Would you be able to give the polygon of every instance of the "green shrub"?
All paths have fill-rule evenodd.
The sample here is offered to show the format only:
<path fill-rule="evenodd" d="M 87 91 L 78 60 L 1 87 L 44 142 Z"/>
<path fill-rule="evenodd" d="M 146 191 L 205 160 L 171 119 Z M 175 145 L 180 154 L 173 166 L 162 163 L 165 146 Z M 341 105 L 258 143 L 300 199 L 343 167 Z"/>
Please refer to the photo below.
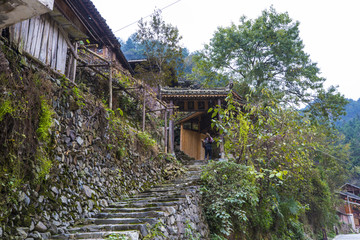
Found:
<path fill-rule="evenodd" d="M 254 171 L 249 167 L 231 162 L 211 162 L 202 173 L 201 179 L 203 183 L 203 186 L 201 190 L 206 217 L 210 228 L 215 235 L 224 236 L 228 236 L 236 230 L 245 227 L 248 220 L 247 214 L 247 210 L 255 207 L 258 201 L 258 189 L 255 183 L 255 178 Z"/>
<path fill-rule="evenodd" d="M 156 146 L 156 141 L 148 134 L 150 133 L 139 131 L 137 133 L 137 137 L 141 143 L 143 145 L 145 149 L 149 150 L 154 147 Z"/>

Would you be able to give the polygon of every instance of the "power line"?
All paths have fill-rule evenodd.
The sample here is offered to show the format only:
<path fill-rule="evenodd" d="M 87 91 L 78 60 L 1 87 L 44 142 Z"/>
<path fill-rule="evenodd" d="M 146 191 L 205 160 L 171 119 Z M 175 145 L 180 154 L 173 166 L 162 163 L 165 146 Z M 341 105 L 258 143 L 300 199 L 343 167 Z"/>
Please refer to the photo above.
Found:
<path fill-rule="evenodd" d="M 140 19 L 125 26 L 113 32 L 115 33 L 124 29 L 134 24 L 138 23 L 141 19 L 150 17 L 153 14 L 150 14 L 142 18 L 140 18 Z M 160 9 L 160 11 L 166 10 L 165 9 L 170 7 L 181 1 L 182 0 L 178 0 Z"/>

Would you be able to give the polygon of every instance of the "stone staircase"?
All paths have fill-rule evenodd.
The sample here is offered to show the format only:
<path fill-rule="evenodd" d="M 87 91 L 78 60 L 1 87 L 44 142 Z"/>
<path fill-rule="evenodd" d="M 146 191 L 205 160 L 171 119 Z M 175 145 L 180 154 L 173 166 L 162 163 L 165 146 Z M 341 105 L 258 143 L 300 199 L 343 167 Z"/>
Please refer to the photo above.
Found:
<path fill-rule="evenodd" d="M 199 179 L 204 161 L 189 161 L 185 167 L 187 171 L 184 175 L 174 180 L 158 185 L 120 202 L 113 203 L 103 210 L 93 218 L 85 219 L 83 225 L 74 227 L 67 229 L 67 233 L 59 235 L 52 236 L 52 239 L 130 239 L 132 240 L 141 239 L 155 231 L 161 232 L 163 236 L 158 236 L 154 239 L 187 239 L 186 235 L 189 231 L 197 232 L 202 239 L 206 239 L 207 233 L 207 226 L 204 222 L 199 204 Z"/>

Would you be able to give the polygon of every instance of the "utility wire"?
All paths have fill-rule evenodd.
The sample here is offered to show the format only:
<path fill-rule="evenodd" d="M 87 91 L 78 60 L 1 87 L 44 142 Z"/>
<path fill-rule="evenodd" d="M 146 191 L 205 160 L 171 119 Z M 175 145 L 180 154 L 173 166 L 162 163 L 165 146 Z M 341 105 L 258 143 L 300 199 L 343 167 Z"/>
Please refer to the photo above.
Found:
<path fill-rule="evenodd" d="M 153 14 L 150 14 L 142 18 L 140 18 L 140 19 L 125 26 L 113 32 L 115 33 L 124 29 L 134 24 L 138 23 L 141 19 L 146 18 L 151 16 Z M 165 9 L 170 7 L 181 1 L 182 0 L 178 0 L 160 9 L 160 11 L 165 10 Z"/>

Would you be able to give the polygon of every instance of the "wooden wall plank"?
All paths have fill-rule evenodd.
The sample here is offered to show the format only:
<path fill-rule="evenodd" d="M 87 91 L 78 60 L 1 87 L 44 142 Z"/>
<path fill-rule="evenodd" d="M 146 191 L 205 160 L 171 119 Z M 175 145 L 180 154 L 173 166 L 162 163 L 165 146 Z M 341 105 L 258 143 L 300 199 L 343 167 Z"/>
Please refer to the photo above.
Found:
<path fill-rule="evenodd" d="M 54 21 L 53 32 L 52 46 L 51 61 L 51 67 L 54 69 L 56 69 L 56 59 L 58 43 L 58 36 L 59 31 L 56 23 Z"/>
<path fill-rule="evenodd" d="M 10 42 L 14 42 L 14 30 L 15 26 L 13 25 L 11 26 L 9 26 L 9 38 Z"/>
<path fill-rule="evenodd" d="M 46 58 L 48 46 L 49 33 L 50 27 L 49 17 L 47 15 L 43 15 L 42 18 L 44 23 L 44 27 L 41 42 L 40 47 L 39 60 L 46 64 Z"/>
<path fill-rule="evenodd" d="M 25 20 L 21 22 L 21 31 L 20 33 L 18 47 L 19 45 L 19 51 L 21 51 L 25 49 L 25 45 L 28 37 L 29 24 L 29 20 Z"/>
<path fill-rule="evenodd" d="M 181 150 L 188 155 L 198 160 L 204 159 L 204 149 L 202 146 L 201 139 L 204 139 L 206 135 L 205 135 L 201 133 L 190 130 L 187 130 L 182 128 L 181 131 L 181 139 L 180 150 Z"/>
<path fill-rule="evenodd" d="M 38 32 L 37 34 L 35 47 L 34 54 L 33 56 L 39 59 L 40 59 L 41 44 L 43 36 L 44 27 L 45 23 L 44 19 L 41 15 L 39 18 L 39 23 Z"/>
<path fill-rule="evenodd" d="M 66 64 L 67 52 L 67 44 L 65 38 L 69 36 L 63 35 L 63 33 L 59 32 L 58 48 L 57 55 L 57 60 L 56 69 L 60 71 L 61 73 L 65 73 Z"/>
<path fill-rule="evenodd" d="M 56 58 L 56 70 L 60 70 L 61 69 L 62 53 L 62 49 L 63 49 L 62 45 L 64 44 L 64 40 L 62 36 L 60 31 L 59 30 L 58 38 Z"/>
<path fill-rule="evenodd" d="M 39 28 L 39 16 L 35 17 L 34 16 L 33 21 L 34 27 L 32 35 L 29 39 L 31 39 L 31 46 L 30 51 L 29 53 L 33 56 L 35 56 L 36 42 L 38 32 Z"/>
<path fill-rule="evenodd" d="M 10 27 L 10 41 L 16 45 L 18 44 L 19 37 L 20 23 L 18 23 Z"/>
<path fill-rule="evenodd" d="M 34 19 L 32 18 L 33 19 L 29 19 L 28 32 L 28 34 L 24 49 L 26 52 L 30 53 L 31 51 L 31 47 L 32 39 L 34 28 Z"/>
<path fill-rule="evenodd" d="M 51 66 L 52 51 L 53 45 L 54 31 L 54 22 L 52 18 L 50 16 L 49 19 L 49 32 L 48 45 L 46 55 L 46 64 L 50 66 Z"/>
<path fill-rule="evenodd" d="M 19 42 L 19 38 L 21 29 L 21 23 L 18 23 L 14 25 L 14 29 L 13 38 L 12 42 L 17 46 Z"/>

